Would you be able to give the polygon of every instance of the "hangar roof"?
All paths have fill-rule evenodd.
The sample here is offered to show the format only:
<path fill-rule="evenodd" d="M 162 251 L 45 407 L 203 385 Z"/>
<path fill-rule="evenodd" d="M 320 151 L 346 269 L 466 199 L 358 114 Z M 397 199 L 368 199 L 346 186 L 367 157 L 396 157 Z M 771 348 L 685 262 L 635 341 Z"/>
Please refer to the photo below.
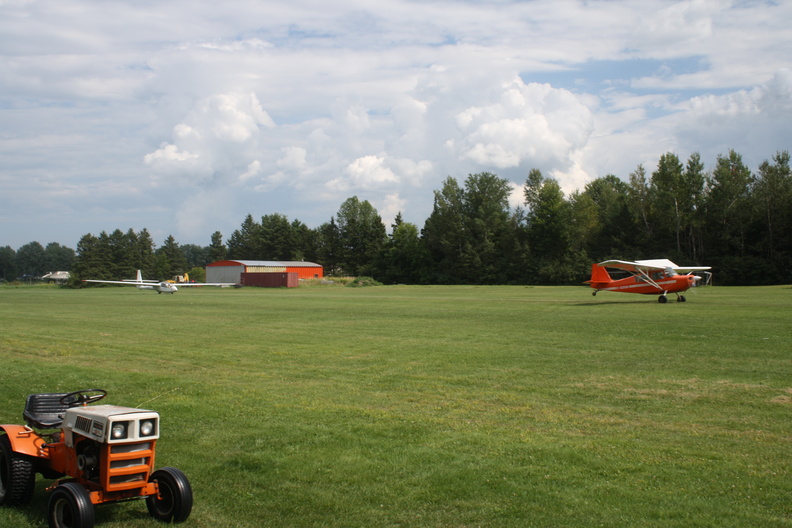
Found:
<path fill-rule="evenodd" d="M 224 260 L 208 264 L 207 266 L 240 266 L 251 267 L 255 266 L 264 267 L 323 267 L 319 264 L 303 261 L 265 261 L 243 260 Z"/>

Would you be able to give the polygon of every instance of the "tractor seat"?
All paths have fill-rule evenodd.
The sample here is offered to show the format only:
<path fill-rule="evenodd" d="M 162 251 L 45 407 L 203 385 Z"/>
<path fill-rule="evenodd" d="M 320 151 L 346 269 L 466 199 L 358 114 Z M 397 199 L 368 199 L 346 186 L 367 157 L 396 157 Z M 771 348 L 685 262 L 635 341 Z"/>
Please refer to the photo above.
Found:
<path fill-rule="evenodd" d="M 69 406 L 60 403 L 61 399 L 69 393 L 45 393 L 43 394 L 32 394 L 27 397 L 25 408 L 23 412 L 23 417 L 29 426 L 38 429 L 52 429 L 59 428 L 63 421 L 65 413 Z"/>

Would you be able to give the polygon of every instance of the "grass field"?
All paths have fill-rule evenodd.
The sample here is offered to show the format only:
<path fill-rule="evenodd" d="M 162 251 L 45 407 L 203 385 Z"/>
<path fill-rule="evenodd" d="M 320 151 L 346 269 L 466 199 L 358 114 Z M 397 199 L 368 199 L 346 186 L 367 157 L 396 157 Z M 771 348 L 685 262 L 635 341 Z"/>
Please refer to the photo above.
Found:
<path fill-rule="evenodd" d="M 164 296 L 129 288 L 61 289 L 50 287 L 0 287 L 0 423 L 20 423 L 26 394 L 98 387 L 109 391 L 106 402 L 155 409 L 162 414 L 157 466 L 177 466 L 190 477 L 196 500 L 187 527 L 765 527 L 792 526 L 792 293 L 791 287 L 703 288 L 689 294 L 687 303 L 658 304 L 655 297 L 604 293 L 594 298 L 584 287 L 428 287 L 392 286 L 365 288 L 229 289 L 199 288 Z M 97 527 L 156 527 L 140 502 L 99 507 Z M 0 526 L 45 527 L 46 481 L 39 478 L 36 499 L 24 509 L 0 509 Z"/>

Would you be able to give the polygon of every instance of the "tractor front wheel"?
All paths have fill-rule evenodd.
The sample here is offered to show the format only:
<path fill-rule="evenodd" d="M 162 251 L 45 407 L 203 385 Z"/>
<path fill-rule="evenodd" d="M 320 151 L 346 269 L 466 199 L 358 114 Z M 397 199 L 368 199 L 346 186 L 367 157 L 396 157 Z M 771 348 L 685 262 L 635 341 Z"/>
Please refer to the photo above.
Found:
<path fill-rule="evenodd" d="M 95 520 L 95 512 L 88 493 L 82 486 L 74 482 L 67 482 L 56 487 L 51 493 L 48 504 L 48 516 L 49 528 L 93 528 Z"/>
<path fill-rule="evenodd" d="M 164 467 L 151 474 L 149 482 L 157 481 L 158 489 L 158 494 L 147 497 L 146 502 L 148 510 L 151 516 L 158 520 L 165 522 L 181 523 L 187 519 L 191 512 L 193 501 L 192 489 L 188 480 L 182 471 L 171 467 Z"/>
<path fill-rule="evenodd" d="M 27 458 L 15 452 L 7 435 L 3 433 L 0 437 L 0 505 L 16 506 L 25 504 L 29 502 L 34 491 L 35 481 L 35 474 L 33 463 Z"/>

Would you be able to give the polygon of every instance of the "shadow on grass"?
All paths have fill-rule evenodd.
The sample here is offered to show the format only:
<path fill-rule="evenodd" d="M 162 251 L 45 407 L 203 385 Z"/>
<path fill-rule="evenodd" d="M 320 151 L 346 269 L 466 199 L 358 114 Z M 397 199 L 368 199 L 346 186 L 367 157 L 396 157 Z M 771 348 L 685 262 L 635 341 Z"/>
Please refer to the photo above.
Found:
<path fill-rule="evenodd" d="M 618 305 L 631 304 L 641 304 L 645 305 L 652 304 L 659 304 L 656 299 L 654 300 L 642 299 L 635 299 L 633 300 L 594 300 L 582 302 L 574 303 L 569 304 L 572 306 L 602 306 L 618 304 Z"/>
<path fill-rule="evenodd" d="M 139 521 L 154 522 L 149 514 L 144 499 L 132 499 L 132 500 L 95 506 L 95 525 L 126 526 L 133 523 L 137 525 Z M 27 505 L 14 508 L 20 515 L 27 519 L 27 523 L 22 526 L 43 527 L 48 526 L 47 513 L 50 493 L 45 490 L 56 482 L 37 478 L 34 494 L 31 500 Z"/>

